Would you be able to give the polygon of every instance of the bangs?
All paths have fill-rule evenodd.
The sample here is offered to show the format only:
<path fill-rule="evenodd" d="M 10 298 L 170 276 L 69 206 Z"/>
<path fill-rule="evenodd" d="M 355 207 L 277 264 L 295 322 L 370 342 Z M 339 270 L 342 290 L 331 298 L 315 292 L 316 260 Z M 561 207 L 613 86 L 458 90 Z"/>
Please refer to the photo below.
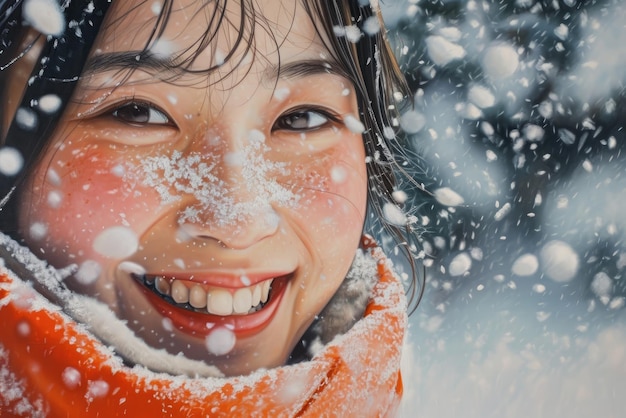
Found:
<path fill-rule="evenodd" d="M 236 19 L 228 11 L 232 0 L 199 1 L 199 6 L 193 10 L 174 10 L 175 0 L 164 0 L 163 5 L 151 6 L 151 10 L 155 13 L 155 18 L 150 20 L 140 29 L 145 29 L 150 24 L 148 37 L 141 48 L 113 54 L 96 53 L 88 60 L 86 75 L 90 72 L 96 72 L 118 68 L 125 75 L 123 79 L 128 78 L 138 67 L 162 81 L 173 81 L 187 74 L 209 74 L 229 63 L 233 69 L 219 78 L 225 79 L 248 58 L 250 52 L 254 50 L 254 42 L 258 18 L 253 2 L 246 0 L 237 0 L 237 7 L 240 12 Z M 188 13 L 190 22 L 196 20 L 204 29 L 199 36 L 182 49 L 173 49 L 165 33 L 171 23 L 172 14 L 177 12 Z M 118 36 L 125 36 L 123 29 L 149 1 L 145 0 L 131 9 L 116 20 L 108 22 L 103 29 Z M 227 33 L 236 33 L 227 52 L 215 49 L 219 36 Z M 203 67 L 197 65 L 199 59 L 208 50 L 214 57 L 211 65 Z M 179 30 L 180 36 L 185 33 Z"/>

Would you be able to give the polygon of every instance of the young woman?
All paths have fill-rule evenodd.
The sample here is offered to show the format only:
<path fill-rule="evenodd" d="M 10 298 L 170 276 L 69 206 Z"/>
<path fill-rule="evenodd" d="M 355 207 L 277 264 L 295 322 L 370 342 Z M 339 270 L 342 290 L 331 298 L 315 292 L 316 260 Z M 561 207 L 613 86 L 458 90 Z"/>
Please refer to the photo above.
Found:
<path fill-rule="evenodd" d="M 1 416 L 74 416 L 138 414 L 199 415 L 319 416 L 332 408 L 340 415 L 391 415 L 401 394 L 398 362 L 407 311 L 402 289 L 381 252 L 364 233 L 367 214 L 392 213 L 388 229 L 399 236 L 411 227 L 393 199 L 396 181 L 393 174 L 403 160 L 393 132 L 394 94 L 403 93 L 404 84 L 383 37 L 377 5 L 354 1 L 291 1 L 281 0 L 201 1 L 195 0 L 70 2 L 64 9 L 51 0 L 27 0 L 2 5 L 2 132 L 4 140 L 1 150 L 3 254 L 9 268 L 0 286 L 0 318 L 10 327 L 0 336 Z"/>

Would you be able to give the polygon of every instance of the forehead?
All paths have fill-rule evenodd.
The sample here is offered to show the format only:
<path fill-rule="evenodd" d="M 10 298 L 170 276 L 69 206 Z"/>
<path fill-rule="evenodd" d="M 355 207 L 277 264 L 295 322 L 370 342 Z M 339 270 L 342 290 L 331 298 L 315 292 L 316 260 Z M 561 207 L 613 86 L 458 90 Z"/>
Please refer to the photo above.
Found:
<path fill-rule="evenodd" d="M 142 51 L 146 51 L 151 55 L 164 58 L 191 71 L 203 71 L 224 64 L 220 71 L 232 71 L 234 67 L 253 58 L 261 58 L 270 65 L 276 65 L 287 57 L 298 59 L 326 57 L 324 44 L 311 19 L 300 2 L 292 0 L 258 0 L 250 2 L 191 0 L 154 1 L 153 0 L 115 1 L 107 17 L 107 23 L 97 43 L 95 55 L 138 51 L 138 60 Z"/>

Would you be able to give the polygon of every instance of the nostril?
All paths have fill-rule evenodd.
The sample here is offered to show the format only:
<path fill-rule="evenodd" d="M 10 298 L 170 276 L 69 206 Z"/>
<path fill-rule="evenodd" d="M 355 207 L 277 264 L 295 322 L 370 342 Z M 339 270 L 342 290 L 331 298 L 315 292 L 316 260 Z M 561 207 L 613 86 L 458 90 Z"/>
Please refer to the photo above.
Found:
<path fill-rule="evenodd" d="M 274 234 L 278 231 L 281 220 L 281 216 L 271 207 L 267 208 L 259 208 L 255 214 L 251 213 L 246 217 L 237 221 L 239 222 L 225 223 L 211 220 L 211 214 L 207 214 L 206 219 L 198 220 L 194 222 L 178 220 L 179 227 L 177 238 L 179 242 L 186 242 L 195 240 L 210 241 L 215 241 L 221 248 L 236 249 L 241 249 L 246 248 Z"/>
<path fill-rule="evenodd" d="M 190 241 L 194 239 L 207 240 L 211 240 L 216 242 L 220 247 L 225 248 L 229 248 L 223 241 L 207 232 L 207 228 L 200 227 L 196 225 L 189 223 L 184 223 L 179 225 L 179 229 L 177 235 L 177 239 L 182 242 Z"/>
<path fill-rule="evenodd" d="M 222 241 L 216 238 L 209 235 L 203 234 L 199 235 L 197 235 L 197 238 L 205 240 L 214 240 L 220 247 L 224 248 L 228 248 L 228 246 Z"/>

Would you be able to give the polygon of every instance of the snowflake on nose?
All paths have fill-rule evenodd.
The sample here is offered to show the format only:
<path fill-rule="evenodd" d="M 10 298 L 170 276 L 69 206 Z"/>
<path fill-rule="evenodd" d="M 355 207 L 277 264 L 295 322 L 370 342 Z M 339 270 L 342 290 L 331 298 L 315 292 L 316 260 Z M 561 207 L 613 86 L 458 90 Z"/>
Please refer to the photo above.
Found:
<path fill-rule="evenodd" d="M 179 224 L 204 222 L 204 214 L 212 214 L 212 221 L 219 226 L 231 225 L 245 220 L 254 215 L 271 213 L 273 204 L 286 207 L 294 207 L 300 199 L 298 195 L 277 182 L 276 177 L 290 174 L 284 162 L 267 161 L 265 154 L 270 150 L 265 143 L 265 136 L 259 130 L 251 130 L 242 151 L 225 155 L 223 163 L 232 169 L 226 170 L 218 165 L 218 154 L 202 154 L 196 151 L 185 156 L 179 151 L 173 151 L 171 156 L 156 156 L 147 158 L 140 163 L 140 174 L 142 184 L 157 191 L 160 197 L 162 206 L 182 200 L 183 195 L 192 195 L 196 201 L 180 211 L 178 220 Z M 222 177 L 238 171 L 241 181 L 234 181 Z"/>

